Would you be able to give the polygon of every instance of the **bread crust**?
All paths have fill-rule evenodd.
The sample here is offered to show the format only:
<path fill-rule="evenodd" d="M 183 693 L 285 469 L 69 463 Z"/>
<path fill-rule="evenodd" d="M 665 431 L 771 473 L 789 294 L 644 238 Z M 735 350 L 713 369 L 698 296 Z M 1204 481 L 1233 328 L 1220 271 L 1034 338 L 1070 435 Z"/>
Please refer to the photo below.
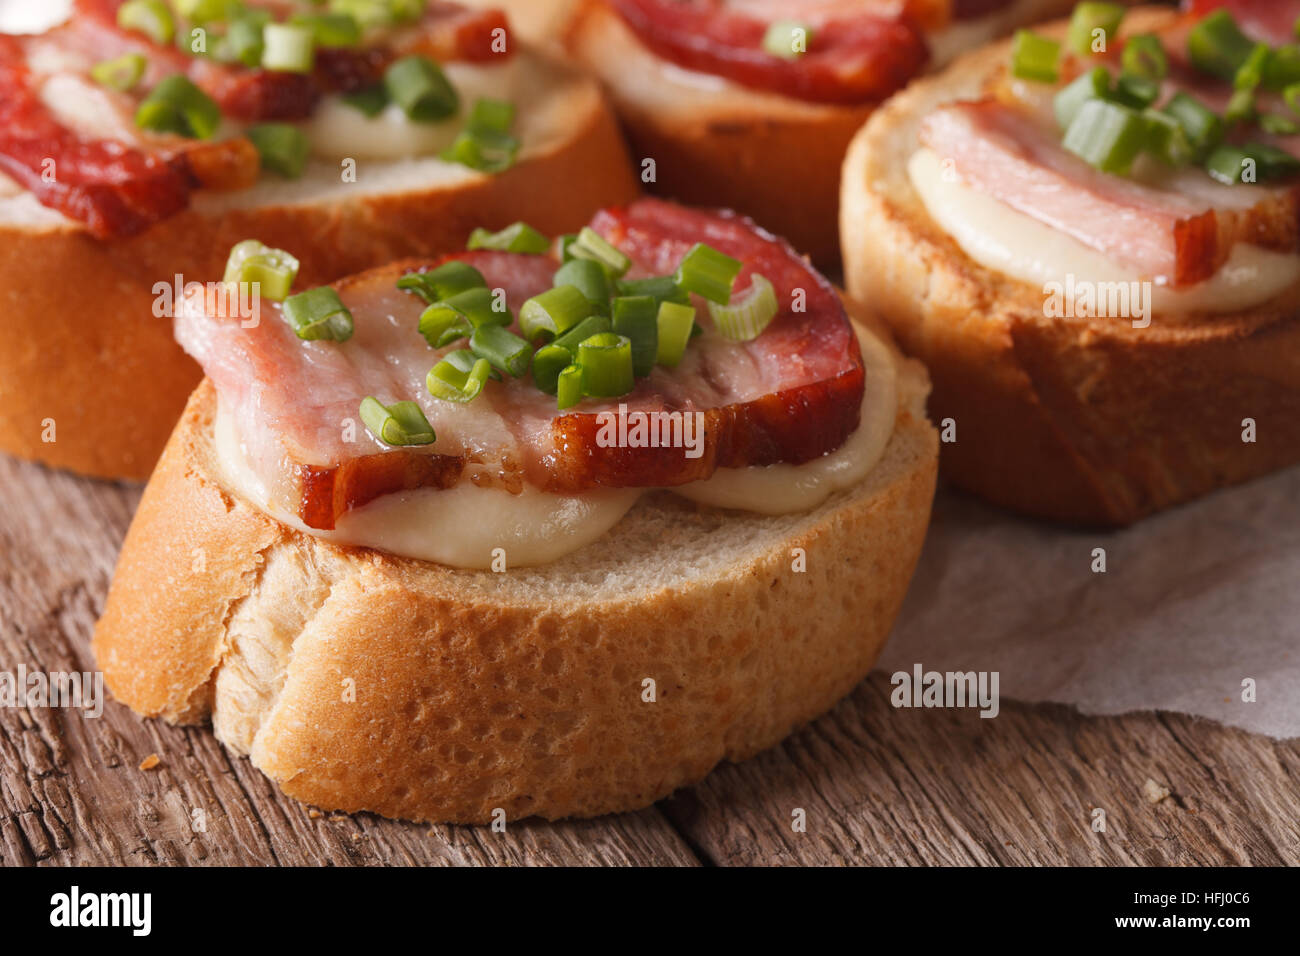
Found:
<path fill-rule="evenodd" d="M 638 191 L 617 126 L 595 83 L 545 60 L 572 125 L 503 174 L 386 193 L 349 192 L 345 185 L 326 202 L 204 210 L 201 203 L 131 240 L 100 242 L 70 223 L 47 227 L 0 222 L 0 416 L 0 451 L 98 477 L 146 479 L 188 397 L 202 376 L 198 367 L 174 342 L 170 318 L 153 316 L 156 282 L 219 280 L 231 245 L 248 237 L 294 251 L 302 263 L 301 284 L 318 284 L 405 256 L 438 254 L 460 248 L 475 226 L 499 228 L 522 218 L 550 235 L 577 229 L 597 209 L 630 201 Z"/>
<path fill-rule="evenodd" d="M 988 75 L 1009 56 L 1007 42 L 962 57 L 943 73 L 915 84 L 880 110 L 855 138 L 846 159 L 842 187 L 841 229 L 847 288 L 886 320 L 905 351 L 925 362 L 935 382 L 929 408 L 934 421 L 954 420 L 957 440 L 943 445 L 942 470 L 948 480 L 1002 506 L 1036 516 L 1085 525 L 1123 526 L 1157 511 L 1300 461 L 1300 320 L 1294 287 L 1254 310 L 1224 314 L 1155 314 L 1144 330 L 1123 319 L 1044 318 L 1042 289 L 989 270 L 970 259 L 929 216 L 907 178 L 907 159 L 917 147 L 917 125 L 936 105 L 976 94 Z M 1126 17 L 1125 32 L 1152 31 L 1176 14 L 1165 10 L 1137 10 Z M 1256 442 L 1243 442 L 1245 419 L 1255 420 Z M 1038 30 L 1063 33 L 1065 24 L 1058 23 Z"/>
<path fill-rule="evenodd" d="M 719 760 L 745 760 L 828 708 L 866 674 L 883 646 L 917 560 L 927 525 L 937 467 L 937 434 L 924 418 L 925 372 L 900 357 L 900 405 L 895 432 L 882 460 L 864 482 L 805 515 L 771 517 L 701 508 L 663 492 L 644 497 L 606 537 L 551 566 L 493 572 L 462 571 L 310 538 L 256 511 L 225 484 L 211 442 L 214 390 L 205 379 L 191 399 L 147 488 L 126 541 L 92 648 L 115 697 L 143 714 L 186 723 L 212 718 L 217 736 L 277 782 L 286 794 L 321 807 L 421 820 L 483 824 L 498 807 L 510 818 L 585 816 L 639 808 L 703 777 Z M 657 701 L 643 700 L 646 677 L 655 680 Z M 806 571 L 797 570 L 794 548 L 804 548 Z"/>

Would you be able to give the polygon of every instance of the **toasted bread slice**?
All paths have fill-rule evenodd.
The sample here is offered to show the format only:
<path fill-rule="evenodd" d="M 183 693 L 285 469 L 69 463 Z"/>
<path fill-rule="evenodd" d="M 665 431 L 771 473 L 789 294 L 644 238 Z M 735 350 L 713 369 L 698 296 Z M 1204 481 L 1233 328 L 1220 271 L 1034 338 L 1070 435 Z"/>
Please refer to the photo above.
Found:
<path fill-rule="evenodd" d="M 912 185 L 907 170 L 921 120 L 939 104 L 977 96 L 987 77 L 1009 59 L 1007 42 L 962 57 L 943 73 L 915 84 L 883 107 L 855 138 L 846 159 L 842 187 L 841 227 L 847 288 L 887 321 L 904 350 L 925 362 L 935 382 L 929 408 L 934 421 L 953 420 L 956 440 L 943 446 L 942 465 L 945 478 L 1002 506 L 1036 516 L 1089 525 L 1122 526 L 1156 511 L 1300 461 L 1300 313 L 1295 306 L 1300 289 L 1292 288 L 1262 306 L 1238 313 L 1154 315 L 1148 328 L 1135 328 L 1127 318 L 1045 318 L 1043 289 L 989 270 L 974 261 L 932 220 Z M 1126 16 L 1125 32 L 1151 31 L 1176 14 L 1163 10 L 1140 10 Z M 1064 33 L 1063 22 L 1039 30 Z"/>
<path fill-rule="evenodd" d="M 147 477 L 201 372 L 173 341 L 171 318 L 154 314 L 159 285 L 220 280 L 231 245 L 249 237 L 293 252 L 303 263 L 299 286 L 318 284 L 404 256 L 434 254 L 459 249 L 474 226 L 499 228 L 522 219 L 550 235 L 579 228 L 597 208 L 630 201 L 638 192 L 616 124 L 595 82 L 533 53 L 520 53 L 531 76 L 529 100 L 519 107 L 519 130 L 525 145 L 517 164 L 502 174 L 486 175 L 430 159 L 357 162 L 355 181 L 343 181 L 339 165 L 313 162 L 303 179 L 291 183 L 268 176 L 251 190 L 198 196 L 192 208 L 129 240 L 101 242 L 25 194 L 0 201 L 0 450 L 91 475 L 137 479 Z"/>
<path fill-rule="evenodd" d="M 840 167 L 850 140 L 877 106 L 875 102 L 849 106 L 819 104 L 748 89 L 724 79 L 680 70 L 653 54 L 604 0 L 580 0 L 563 40 L 576 59 L 602 80 L 625 127 L 635 162 L 654 161 L 653 179 L 646 179 L 648 189 L 690 204 L 737 209 L 784 238 L 819 264 L 830 268 L 839 262 L 837 224 Z M 932 50 L 940 60 L 955 46 L 977 45 L 1023 24 L 1068 10 L 1072 0 L 1015 0 L 998 13 L 955 26 Z"/>
<path fill-rule="evenodd" d="M 776 517 L 700 508 L 666 492 L 649 494 L 604 538 L 548 566 L 471 572 L 331 543 L 300 533 L 253 509 L 227 483 L 213 446 L 214 388 L 205 380 L 194 393 L 147 489 L 127 538 L 94 643 L 96 657 L 116 698 L 144 714 L 186 724 L 210 718 L 220 739 L 276 781 L 286 794 L 322 807 L 422 820 L 486 823 L 498 807 L 513 818 L 584 816 L 639 808 L 703 777 L 718 761 L 750 757 L 828 708 L 865 675 L 882 649 L 924 540 L 937 468 L 937 436 L 923 415 L 927 381 L 922 367 L 900 357 L 897 426 L 881 460 L 863 482 L 807 513 Z"/>

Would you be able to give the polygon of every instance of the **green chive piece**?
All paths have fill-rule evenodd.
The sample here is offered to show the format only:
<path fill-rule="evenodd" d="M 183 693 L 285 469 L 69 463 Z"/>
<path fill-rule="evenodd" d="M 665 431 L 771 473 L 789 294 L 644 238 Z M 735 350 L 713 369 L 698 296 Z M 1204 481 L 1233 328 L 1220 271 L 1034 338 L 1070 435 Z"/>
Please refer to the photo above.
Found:
<path fill-rule="evenodd" d="M 612 328 L 614 332 L 627 338 L 631 342 L 634 377 L 643 377 L 650 374 L 656 361 L 658 346 L 658 334 L 657 323 L 658 303 L 650 296 L 615 297 L 611 304 Z"/>
<path fill-rule="evenodd" d="M 709 301 L 724 305 L 729 303 L 733 285 L 742 267 L 741 262 L 703 243 L 696 243 L 681 260 L 675 275 L 675 283 L 684 291 L 697 293 Z"/>
<path fill-rule="evenodd" d="M 1218 147 L 1210 154 L 1205 163 L 1206 171 L 1215 179 L 1228 185 L 1242 183 L 1249 157 L 1245 150 L 1235 146 L 1225 144 Z"/>
<path fill-rule="evenodd" d="M 722 336 L 734 341 L 750 341 L 758 337 L 777 316 L 780 309 L 773 285 L 767 278 L 754 272 L 749 289 L 734 302 L 728 305 L 720 305 L 710 302 L 708 308 L 715 327 Z"/>
<path fill-rule="evenodd" d="M 1300 160 L 1285 151 L 1266 144 L 1249 143 L 1241 147 L 1225 144 L 1214 150 L 1206 161 L 1206 170 L 1215 179 L 1226 184 L 1255 183 L 1293 176 L 1300 171 Z M 1248 169 L 1254 172 L 1248 177 Z"/>
<path fill-rule="evenodd" d="M 1067 46 L 1077 54 L 1086 55 L 1105 52 L 1116 37 L 1126 9 L 1119 4 L 1106 2 L 1082 2 L 1075 5 L 1068 29 Z M 1102 45 L 1094 51 L 1094 44 L 1099 38 Z M 1100 38 L 1095 35 L 1098 30 L 1103 31 Z"/>
<path fill-rule="evenodd" d="M 1059 127 L 1063 130 L 1068 128 L 1084 103 L 1092 99 L 1106 99 L 1110 94 L 1111 75 L 1107 69 L 1099 66 L 1083 73 L 1056 94 L 1053 101 L 1054 113 Z"/>
<path fill-rule="evenodd" d="M 680 363 L 695 326 L 695 310 L 692 306 L 665 300 L 660 303 L 657 314 L 657 345 L 656 362 L 667 367 L 675 367 Z"/>
<path fill-rule="evenodd" d="M 429 271 L 408 273 L 398 279 L 396 285 L 398 289 L 415 293 L 428 304 L 443 302 L 457 294 L 476 287 L 486 287 L 486 280 L 476 268 L 460 260 L 450 260 Z"/>
<path fill-rule="evenodd" d="M 553 286 L 573 286 L 583 293 L 590 304 L 593 312 L 609 314 L 611 290 L 608 274 L 603 266 L 594 260 L 582 259 L 574 259 L 562 265 L 553 275 Z"/>
<path fill-rule="evenodd" d="M 592 313 L 592 304 L 580 289 L 570 284 L 555 287 L 525 301 L 519 311 L 519 324 L 525 338 L 531 342 L 542 336 L 551 339 L 561 334 Z"/>
<path fill-rule="evenodd" d="M 809 44 L 812 39 L 812 31 L 810 25 L 797 21 L 783 20 L 771 23 L 766 31 L 761 44 L 764 51 L 778 57 L 786 59 L 796 59 L 807 53 Z"/>
<path fill-rule="evenodd" d="M 356 19 L 348 13 L 296 13 L 288 21 L 294 25 L 305 27 L 311 31 L 315 44 L 320 47 L 334 48 L 351 47 L 359 44 L 361 37 L 361 29 Z"/>
<path fill-rule="evenodd" d="M 620 278 L 630 268 L 631 262 L 628 257 L 594 230 L 589 227 L 584 227 L 568 250 L 574 258 L 589 259 L 597 262 L 604 267 L 612 278 Z"/>
<path fill-rule="evenodd" d="M 1225 133 L 1225 126 L 1222 118 L 1203 104 L 1188 94 L 1180 92 L 1173 96 L 1161 111 L 1178 121 L 1188 142 L 1197 158 L 1204 157 L 1223 140 Z"/>
<path fill-rule="evenodd" d="M 480 394 L 492 371 L 490 361 L 475 356 L 467 350 L 460 350 L 449 354 L 430 370 L 426 378 L 426 387 L 430 394 L 439 399 L 463 403 L 471 401 Z"/>
<path fill-rule="evenodd" d="M 232 247 L 227 262 L 223 279 L 227 282 L 252 284 L 260 296 L 273 301 L 283 301 L 287 296 L 297 276 L 300 265 L 298 259 L 286 251 L 269 247 L 256 240 L 245 240 Z"/>
<path fill-rule="evenodd" d="M 494 308 L 496 300 L 493 291 L 484 286 L 466 289 L 428 307 L 420 316 L 418 330 L 430 345 L 441 348 L 451 341 L 469 335 L 476 329 L 490 325 L 507 326 L 514 320 L 508 310 L 498 311 Z"/>
<path fill-rule="evenodd" d="M 221 122 L 221 113 L 216 103 L 183 74 L 175 74 L 160 81 L 138 107 L 135 117 L 137 127 L 157 132 L 173 133 L 190 138 L 207 139 L 215 133 Z"/>
<path fill-rule="evenodd" d="M 652 297 L 658 302 L 668 301 L 690 306 L 690 296 L 678 286 L 673 276 L 659 276 L 647 278 L 630 280 L 618 280 L 616 284 L 617 295 L 632 296 L 647 295 Z"/>
<path fill-rule="evenodd" d="M 1300 83 L 1296 83 L 1286 88 L 1283 92 L 1283 98 L 1289 108 L 1296 114 L 1300 114 Z"/>
<path fill-rule="evenodd" d="M 1163 81 L 1168 73 L 1168 56 L 1160 40 L 1155 34 L 1142 34 L 1128 38 L 1122 51 L 1121 62 L 1123 72 L 1132 75 L 1155 81 Z"/>
<path fill-rule="evenodd" d="M 177 13 L 190 23 L 209 23 L 225 19 L 229 9 L 229 5 L 226 0 L 172 0 Z"/>
<path fill-rule="evenodd" d="M 261 64 L 264 69 L 283 72 L 308 73 L 314 68 L 315 48 L 314 34 L 310 28 L 298 25 L 281 23 L 267 23 L 263 30 L 263 40 L 264 46 Z"/>
<path fill-rule="evenodd" d="M 289 179 L 299 179 L 306 166 L 310 151 L 310 145 L 307 135 L 298 127 L 284 123 L 261 123 L 249 127 L 244 131 L 259 153 L 262 167 Z"/>
<path fill-rule="evenodd" d="M 578 347 L 582 342 L 596 334 L 612 331 L 611 320 L 605 315 L 594 314 L 587 317 L 550 343 L 568 349 L 576 359 Z"/>
<path fill-rule="evenodd" d="M 382 84 L 369 87 L 340 97 L 343 103 L 356 109 L 369 118 L 376 118 L 389 104 L 388 93 Z"/>
<path fill-rule="evenodd" d="M 1146 151 L 1168 165 L 1177 168 L 1187 166 L 1195 160 L 1196 152 L 1189 140 L 1181 124 L 1169 114 L 1153 109 L 1146 109 L 1142 114 L 1148 128 L 1148 142 Z"/>
<path fill-rule="evenodd" d="M 485 249 L 504 251 L 513 253 L 544 254 L 549 250 L 551 243 L 544 235 L 523 221 L 516 222 L 502 230 L 494 233 L 482 228 L 476 228 L 470 235 L 467 246 L 468 250 Z"/>
<path fill-rule="evenodd" d="M 627 337 L 610 332 L 597 334 L 583 341 L 578 348 L 578 364 L 582 371 L 582 393 L 587 396 L 605 398 L 622 396 L 630 392 L 634 386 L 634 373 L 632 357 L 632 343 Z"/>
<path fill-rule="evenodd" d="M 562 371 L 573 363 L 574 355 L 569 349 L 554 343 L 543 346 L 534 353 L 531 367 L 534 384 L 539 390 L 552 395 L 557 393 L 559 377 Z"/>
<path fill-rule="evenodd" d="M 1031 31 L 1022 29 L 1016 32 L 1013 39 L 1012 54 L 1012 74 L 1017 77 L 1036 81 L 1052 83 L 1056 82 L 1059 76 L 1060 43 Z"/>
<path fill-rule="evenodd" d="M 459 110 L 459 96 L 436 62 L 424 56 L 412 55 L 395 60 L 385 71 L 384 86 L 391 101 L 397 104 L 412 121 L 431 122 L 449 117 Z"/>
<path fill-rule="evenodd" d="M 1233 92 L 1225 108 L 1223 118 L 1228 125 L 1253 122 L 1256 115 L 1256 92 L 1252 89 L 1240 89 Z"/>
<path fill-rule="evenodd" d="M 1203 19 L 1190 30 L 1187 37 L 1187 50 L 1189 58 L 1196 67 L 1230 82 L 1255 48 L 1256 44 L 1243 34 L 1232 15 L 1226 9 L 1218 9 Z"/>
<path fill-rule="evenodd" d="M 1160 93 L 1160 84 L 1152 80 L 1132 74 L 1122 74 L 1118 79 L 1112 95 L 1115 102 L 1140 110 L 1144 109 L 1154 103 Z"/>
<path fill-rule="evenodd" d="M 169 6 L 162 0 L 128 0 L 117 9 L 116 20 L 118 27 L 147 35 L 154 44 L 165 45 L 172 43 L 175 33 L 175 21 Z"/>
<path fill-rule="evenodd" d="M 514 136 L 487 130 L 477 130 L 467 127 L 438 155 L 441 159 L 458 164 L 477 171 L 488 173 L 498 173 L 512 167 L 521 144 Z"/>
<path fill-rule="evenodd" d="M 90 71 L 91 77 L 99 84 L 110 89 L 124 92 L 133 89 L 143 77 L 148 64 L 143 54 L 132 52 L 115 58 L 98 63 Z"/>
<path fill-rule="evenodd" d="M 562 262 L 567 262 L 573 259 L 572 248 L 573 244 L 577 242 L 577 233 L 573 234 L 563 234 L 556 239 L 557 244 L 558 242 L 560 258 Z"/>
<path fill-rule="evenodd" d="M 1104 172 L 1120 174 L 1127 173 L 1136 157 L 1143 149 L 1147 140 L 1147 126 L 1140 114 L 1128 107 L 1099 100 L 1090 100 L 1081 106 L 1074 120 L 1064 134 L 1063 147 Z"/>
<path fill-rule="evenodd" d="M 583 376 L 581 367 L 575 364 L 566 367 L 560 374 L 557 381 L 557 408 L 561 410 L 571 407 L 579 403 L 583 397 Z"/>
<path fill-rule="evenodd" d="M 418 331 L 432 348 L 441 348 L 458 339 L 468 337 L 474 329 L 466 316 L 454 307 L 441 303 L 436 303 L 429 306 L 422 313 L 418 322 Z"/>
<path fill-rule="evenodd" d="M 531 355 L 529 343 L 500 325 L 486 325 L 476 328 L 470 338 L 470 349 L 476 356 L 488 360 L 492 367 L 514 377 L 520 377 L 527 371 Z"/>
<path fill-rule="evenodd" d="M 1264 131 L 1273 135 L 1288 136 L 1300 134 L 1300 124 L 1290 117 L 1274 113 L 1268 113 L 1258 116 L 1258 123 Z"/>
<path fill-rule="evenodd" d="M 475 101 L 466 124 L 468 128 L 478 131 L 490 131 L 498 133 L 508 133 L 514 122 L 517 107 L 511 102 L 497 99 L 481 98 Z"/>
<path fill-rule="evenodd" d="M 1266 44 L 1261 43 L 1254 46 L 1250 54 L 1234 74 L 1233 83 L 1235 90 L 1255 90 L 1262 84 L 1267 67 L 1272 58 L 1272 49 Z"/>
<path fill-rule="evenodd" d="M 433 428 L 418 405 L 411 401 L 402 401 L 386 407 L 373 396 L 366 396 L 360 404 L 360 416 L 367 429 L 378 439 L 388 445 L 397 446 L 425 445 L 433 443 L 436 438 Z"/>
<path fill-rule="evenodd" d="M 321 286 L 286 298 L 283 303 L 283 314 L 298 338 L 305 340 L 330 340 L 338 342 L 345 342 L 353 335 L 354 327 L 352 314 L 343 304 L 336 291 L 328 286 Z"/>
<path fill-rule="evenodd" d="M 1300 44 L 1286 44 L 1272 49 L 1271 54 L 1264 66 L 1262 82 L 1265 88 L 1279 93 L 1294 84 L 1300 83 Z"/>
<path fill-rule="evenodd" d="M 264 28 L 269 20 L 269 13 L 261 10 L 246 10 L 230 21 L 225 40 L 231 59 L 250 67 L 255 67 L 261 65 L 264 49 Z"/>

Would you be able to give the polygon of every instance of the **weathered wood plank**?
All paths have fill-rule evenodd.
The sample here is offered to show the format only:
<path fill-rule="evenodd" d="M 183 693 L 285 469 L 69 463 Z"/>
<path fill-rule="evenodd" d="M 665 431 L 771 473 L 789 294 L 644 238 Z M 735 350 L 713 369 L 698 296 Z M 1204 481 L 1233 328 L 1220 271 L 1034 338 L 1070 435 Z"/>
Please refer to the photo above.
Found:
<path fill-rule="evenodd" d="M 287 798 L 246 760 L 231 757 L 206 728 L 174 728 L 141 719 L 111 701 L 98 719 L 56 708 L 0 709 L 0 864 L 200 865 L 543 864 L 695 865 L 698 859 L 656 808 L 625 816 L 550 825 L 534 822 L 512 823 L 502 835 L 485 828 L 431 827 L 385 820 L 372 815 L 321 814 Z M 88 642 L 94 620 L 101 609 L 118 549 L 140 492 L 136 487 L 89 481 L 0 458 L 0 670 L 92 671 Z M 155 753 L 162 762 L 153 770 L 139 770 L 140 762 Z"/>
<path fill-rule="evenodd" d="M 1000 716 L 987 720 L 968 710 L 901 710 L 890 707 L 888 676 L 877 672 L 834 710 L 775 749 L 741 765 L 720 767 L 702 784 L 662 805 L 695 847 L 714 862 L 730 864 L 900 864 L 1121 865 L 1300 864 L 1300 741 L 1283 743 L 1177 714 L 1138 714 L 1117 718 L 1087 718 L 1066 707 L 1003 702 Z M 1171 797 L 1152 804 L 1143 792 L 1148 778 L 1171 789 Z M 797 807 L 806 810 L 807 831 L 794 833 L 791 816 Z M 1105 810 L 1106 832 L 1092 832 L 1093 808 Z"/>

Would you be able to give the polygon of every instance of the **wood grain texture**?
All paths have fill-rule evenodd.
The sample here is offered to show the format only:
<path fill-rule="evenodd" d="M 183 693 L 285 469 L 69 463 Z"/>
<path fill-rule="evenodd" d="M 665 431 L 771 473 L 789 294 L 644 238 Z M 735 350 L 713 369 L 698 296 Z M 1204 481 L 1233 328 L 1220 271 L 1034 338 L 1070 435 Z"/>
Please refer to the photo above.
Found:
<path fill-rule="evenodd" d="M 1068 708 L 1004 703 L 997 719 L 983 720 L 969 711 L 891 709 L 887 677 L 876 673 L 830 713 L 754 761 L 720 767 L 702 784 L 642 813 L 558 824 L 525 821 L 497 834 L 486 828 L 418 826 L 364 815 L 321 814 L 286 798 L 245 760 L 231 757 L 207 730 L 143 721 L 112 701 L 97 720 L 73 710 L 0 708 L 0 865 L 110 865 L 412 865 L 1123 864 L 1300 864 L 1300 742 L 1282 743 L 1169 713 L 1086 719 Z M 80 671 L 92 669 L 88 643 L 139 488 L 89 481 L 0 458 L 0 670 Z M 1171 797 L 1152 805 L 1142 791 L 1148 778 L 1171 788 Z M 807 811 L 807 831 L 796 834 L 790 825 L 795 807 Z M 1091 831 L 1092 808 L 1106 810 L 1107 832 Z M 192 815 L 202 809 L 207 829 L 196 833 Z M 138 769 L 151 753 L 161 758 L 156 769 Z"/>

